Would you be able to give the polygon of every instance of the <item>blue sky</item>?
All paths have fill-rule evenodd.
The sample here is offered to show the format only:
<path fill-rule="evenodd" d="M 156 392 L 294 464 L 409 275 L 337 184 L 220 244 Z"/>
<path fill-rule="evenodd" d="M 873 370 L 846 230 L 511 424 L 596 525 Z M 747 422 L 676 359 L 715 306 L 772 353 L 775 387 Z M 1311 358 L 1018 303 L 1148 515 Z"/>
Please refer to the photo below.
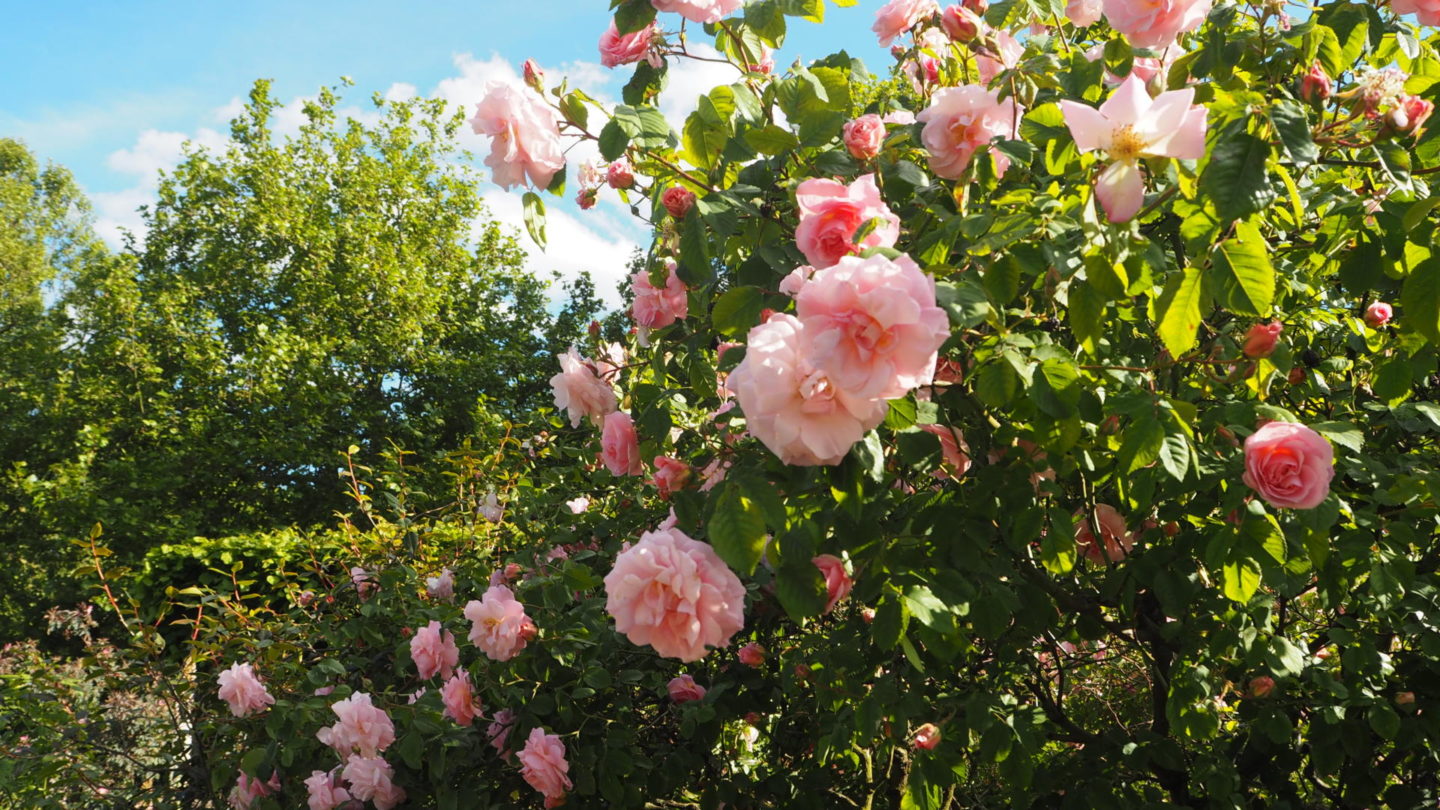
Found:
<path fill-rule="evenodd" d="M 535 0 L 523 2 L 433 0 L 408 7 L 371 0 L 256 0 L 246 3 L 187 3 L 141 0 L 122 3 L 8 0 L 5 14 L 7 34 L 0 46 L 0 135 L 22 138 L 41 157 L 68 166 L 95 201 L 101 234 L 114 242 L 121 227 L 135 227 L 134 206 L 152 198 L 155 170 L 173 165 L 186 138 L 214 144 L 223 140 L 228 112 L 256 78 L 273 78 L 275 97 L 294 102 L 345 75 L 356 80 L 345 100 L 363 108 L 371 92 L 437 94 L 472 106 L 487 80 L 511 78 L 526 57 L 536 58 L 552 76 L 566 72 L 573 81 L 613 99 L 629 70 L 607 71 L 598 65 L 596 41 L 610 19 L 606 0 Z M 621 207 L 604 203 L 585 213 L 568 204 L 552 204 L 551 249 L 531 259 L 536 268 L 571 272 L 588 266 L 603 279 L 619 278 L 625 254 L 645 236 Z M 876 71 L 889 63 L 868 29 L 879 0 L 867 0 L 845 10 L 830 4 L 824 26 L 791 19 L 789 40 L 776 59 L 782 68 L 797 57 L 816 58 L 845 47 Z M 722 66 L 690 62 L 673 66 L 671 120 L 693 107 L 694 95 L 735 75 Z M 519 223 L 519 198 L 487 184 L 486 197 L 498 217 Z M 662 25 L 678 27 L 678 15 L 662 15 Z M 483 140 L 466 145 L 484 153 Z"/>

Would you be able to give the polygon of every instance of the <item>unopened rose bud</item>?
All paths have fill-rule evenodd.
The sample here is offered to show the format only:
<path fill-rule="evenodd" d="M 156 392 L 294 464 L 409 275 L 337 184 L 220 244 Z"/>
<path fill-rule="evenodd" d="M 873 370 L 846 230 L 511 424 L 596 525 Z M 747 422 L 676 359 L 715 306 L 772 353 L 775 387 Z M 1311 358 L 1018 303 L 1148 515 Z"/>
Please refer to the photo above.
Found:
<path fill-rule="evenodd" d="M 1233 447 L 1239 447 L 1239 442 L 1236 436 L 1227 426 L 1218 426 L 1216 431 L 1218 436 L 1225 442 Z"/>
<path fill-rule="evenodd" d="M 1289 373 L 1287 379 L 1290 385 L 1299 385 L 1305 380 L 1305 373 L 1304 369 L 1300 367 L 1295 367 Z"/>
<path fill-rule="evenodd" d="M 760 323 L 766 323 L 777 312 L 770 308 L 762 308 L 760 315 Z"/>
<path fill-rule="evenodd" d="M 1320 650 L 1315 653 L 1315 658 L 1321 661 L 1327 661 L 1333 654 L 1330 648 L 1327 647 Z"/>
<path fill-rule="evenodd" d="M 1333 81 L 1323 69 L 1318 61 L 1315 61 L 1301 81 L 1299 94 L 1302 100 L 1317 107 L 1333 95 Z"/>
<path fill-rule="evenodd" d="M 1180 527 L 1177 521 L 1171 521 L 1163 524 L 1162 529 L 1163 533 L 1168 537 L 1174 537 L 1180 533 Z"/>
<path fill-rule="evenodd" d="M 906 52 L 905 48 L 899 44 L 891 45 L 890 53 L 896 60 L 903 58 Z"/>
<path fill-rule="evenodd" d="M 600 322 L 596 320 L 592 320 L 587 328 L 588 334 L 593 338 L 598 338 L 601 333 L 601 326 Z"/>
<path fill-rule="evenodd" d="M 1370 304 L 1367 308 L 1364 314 L 1364 320 L 1366 324 L 1373 328 L 1377 329 L 1386 325 L 1392 319 L 1393 311 L 1389 304 L 1377 301 Z"/>
<path fill-rule="evenodd" d="M 663 193 L 661 199 L 662 204 L 673 218 L 677 220 L 683 219 L 695 202 L 696 198 L 694 193 L 680 186 L 673 186 L 666 189 Z"/>
<path fill-rule="evenodd" d="M 1111 414 L 1100 424 L 1100 432 L 1105 435 L 1113 435 L 1118 432 L 1120 423 L 1118 415 Z"/>
<path fill-rule="evenodd" d="M 860 614 L 863 622 L 867 624 L 873 623 L 877 612 L 872 608 L 861 608 Z"/>
<path fill-rule="evenodd" d="M 942 13 L 941 22 L 943 30 L 954 42 L 968 43 L 975 39 L 982 32 L 984 23 L 982 19 L 971 10 L 960 5 L 952 5 L 945 8 Z"/>
<path fill-rule="evenodd" d="M 598 199 L 598 190 L 594 188 L 582 188 L 577 192 L 576 201 L 579 207 L 583 210 L 587 210 L 594 207 Z"/>
<path fill-rule="evenodd" d="M 753 727 L 755 727 L 759 725 L 762 719 L 758 712 L 747 712 L 744 716 L 744 722 Z"/>
<path fill-rule="evenodd" d="M 1409 706 L 1415 704 L 1415 696 L 1413 692 L 1409 691 L 1403 691 L 1397 693 L 1395 697 L 1395 702 L 1401 706 Z"/>
<path fill-rule="evenodd" d="M 764 662 L 765 658 L 765 649 L 759 644 L 755 642 L 750 642 L 740 649 L 737 655 L 739 661 L 743 664 L 752 668 L 761 666 Z"/>
<path fill-rule="evenodd" d="M 1433 111 L 1433 103 L 1415 96 L 1406 96 L 1385 114 L 1382 130 L 1387 134 L 1398 135 L 1419 134 L 1425 122 Z"/>
<path fill-rule="evenodd" d="M 528 59 L 524 62 L 523 69 L 523 77 L 526 85 L 538 92 L 544 92 L 544 74 L 534 59 Z"/>
<path fill-rule="evenodd" d="M 1275 685 L 1273 678 L 1266 676 L 1259 676 L 1254 678 L 1250 682 L 1249 689 L 1250 696 L 1257 698 L 1264 698 L 1269 696 L 1273 692 Z"/>
<path fill-rule="evenodd" d="M 795 677 L 799 680 L 808 680 L 811 674 L 810 668 L 804 664 L 797 664 L 794 668 Z"/>
<path fill-rule="evenodd" d="M 1245 356 L 1252 359 L 1259 359 L 1269 357 L 1274 351 L 1280 335 L 1283 331 L 1283 325 L 1277 321 L 1266 324 L 1256 324 L 1251 327 L 1246 336 L 1242 349 Z"/>
<path fill-rule="evenodd" d="M 631 188 L 635 181 L 632 167 L 627 159 L 623 156 L 611 162 L 607 168 L 606 179 L 607 184 L 613 189 L 622 190 Z"/>
<path fill-rule="evenodd" d="M 932 750 L 938 746 L 941 740 L 941 733 L 939 728 L 931 723 L 926 723 L 915 730 L 913 738 L 913 745 L 918 750 Z"/>

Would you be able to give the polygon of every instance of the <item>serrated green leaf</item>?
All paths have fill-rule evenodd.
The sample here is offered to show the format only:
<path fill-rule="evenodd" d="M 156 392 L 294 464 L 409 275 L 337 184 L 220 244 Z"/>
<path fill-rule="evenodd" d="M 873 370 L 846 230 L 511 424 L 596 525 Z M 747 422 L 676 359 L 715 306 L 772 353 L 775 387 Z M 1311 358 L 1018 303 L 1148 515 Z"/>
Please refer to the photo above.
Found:
<path fill-rule="evenodd" d="M 1260 568 L 1253 560 L 1246 558 L 1238 558 L 1226 562 L 1222 569 L 1222 591 L 1226 597 L 1240 604 L 1248 603 L 1259 587 L 1261 576 Z"/>
<path fill-rule="evenodd" d="M 1198 343 L 1197 331 L 1202 319 L 1202 310 L 1207 304 L 1201 272 L 1194 265 L 1179 273 L 1172 274 L 1157 305 L 1159 320 L 1159 337 L 1171 356 L 1178 359 Z"/>
<path fill-rule="evenodd" d="M 1236 131 L 1221 137 L 1211 153 L 1210 160 L 1201 178 L 1201 189 L 1209 195 L 1218 215 L 1223 222 L 1240 219 L 1265 209 L 1279 197 L 1270 181 L 1266 167 L 1271 153 L 1271 147 L 1267 142 L 1243 131 Z"/>
<path fill-rule="evenodd" d="M 1275 272 L 1270 262 L 1268 245 L 1255 226 L 1247 222 L 1237 223 L 1234 236 L 1220 243 L 1213 254 L 1209 277 L 1213 282 L 1215 300 L 1224 308 L 1238 314 L 1256 317 L 1269 317 L 1275 294 Z"/>
<path fill-rule="evenodd" d="M 766 540 L 765 520 L 757 503 L 748 497 L 737 482 L 727 482 L 723 487 L 707 525 L 707 533 L 716 552 L 725 562 L 738 572 L 747 576 L 752 574 L 762 556 Z"/>

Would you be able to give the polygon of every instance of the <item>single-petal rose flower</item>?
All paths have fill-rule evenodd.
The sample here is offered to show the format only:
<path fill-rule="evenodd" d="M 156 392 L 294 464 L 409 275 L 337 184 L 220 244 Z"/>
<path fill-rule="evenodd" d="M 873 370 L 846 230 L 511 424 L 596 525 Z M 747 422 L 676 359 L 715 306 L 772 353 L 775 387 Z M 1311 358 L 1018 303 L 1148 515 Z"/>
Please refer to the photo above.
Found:
<path fill-rule="evenodd" d="M 354 798 L 361 801 L 373 801 L 378 810 L 389 810 L 405 800 L 405 791 L 393 783 L 394 768 L 383 759 L 378 757 L 369 757 L 352 754 L 347 760 L 341 775 L 349 785 L 349 790 Z"/>
<path fill-rule="evenodd" d="M 941 738 L 941 731 L 935 724 L 927 723 L 915 729 L 913 737 L 913 746 L 919 750 L 932 750 L 939 745 Z"/>
<path fill-rule="evenodd" d="M 1103 0 L 1068 0 L 1065 13 L 1067 18 L 1077 27 L 1084 28 L 1095 24 L 1101 18 L 1103 11 Z"/>
<path fill-rule="evenodd" d="M 430 598 L 450 602 L 454 596 L 454 580 L 452 571 L 448 567 L 443 569 L 439 575 L 426 578 L 426 584 L 427 594 Z"/>
<path fill-rule="evenodd" d="M 491 523 L 498 523 L 502 520 L 504 511 L 502 506 L 498 503 L 498 496 L 493 488 L 488 491 L 484 500 L 478 508 L 479 514 Z"/>
<path fill-rule="evenodd" d="M 1422 25 L 1431 26 L 1440 26 L 1440 0 L 1391 0 L 1391 9 L 1397 14 L 1415 14 Z"/>
<path fill-rule="evenodd" d="M 492 721 L 487 728 L 486 733 L 488 742 L 502 758 L 508 760 L 511 754 L 507 747 L 508 739 L 516 724 L 517 716 L 515 712 L 509 709 L 504 709 L 495 713 L 492 717 Z"/>
<path fill-rule="evenodd" d="M 682 186 L 671 186 L 664 191 L 661 196 L 661 202 L 663 206 L 672 217 L 677 220 L 683 219 L 695 202 L 696 198 L 695 194 Z"/>
<path fill-rule="evenodd" d="M 1365 311 L 1364 316 L 1365 323 L 1371 327 L 1377 329 L 1383 327 L 1391 320 L 1393 313 L 1391 306 L 1387 303 L 1377 301 L 1370 304 Z"/>
<path fill-rule="evenodd" d="M 668 275 L 663 287 L 652 286 L 649 272 L 642 271 L 631 275 L 633 298 L 631 309 L 632 317 L 639 326 L 651 329 L 665 328 L 688 315 L 688 295 L 687 288 L 678 276 L 676 265 L 672 261 L 668 266 Z"/>
<path fill-rule="evenodd" d="M 640 61 L 646 57 L 651 48 L 658 29 L 655 23 L 651 23 L 641 30 L 628 34 L 620 34 L 612 19 L 599 41 L 599 50 L 603 67 L 612 68 Z"/>
<path fill-rule="evenodd" d="M 428 625 L 416 631 L 410 642 L 411 655 L 419 676 L 423 680 L 427 680 L 438 674 L 443 678 L 449 678 L 459 660 L 459 652 L 452 633 L 443 629 L 439 622 L 432 620 Z"/>
<path fill-rule="evenodd" d="M 920 139 L 928 154 L 928 165 L 936 175 L 949 179 L 961 179 L 978 149 L 986 148 L 995 138 L 1013 138 L 1016 133 L 1017 113 L 1021 111 L 1013 98 L 1001 101 L 997 92 L 978 85 L 941 88 L 933 96 L 929 107 L 916 116 L 917 121 L 924 124 Z M 1010 164 L 1008 158 L 992 150 L 997 174 L 1004 174 Z"/>
<path fill-rule="evenodd" d="M 849 153 L 858 160 L 869 160 L 877 156 L 882 148 L 886 133 L 884 121 L 877 115 L 868 113 L 846 123 L 842 129 L 842 139 Z"/>
<path fill-rule="evenodd" d="M 890 47 L 893 40 L 908 31 L 920 22 L 937 14 L 940 9 L 936 0 L 890 0 L 877 13 L 872 29 L 877 36 L 881 47 Z"/>
<path fill-rule="evenodd" d="M 764 662 L 765 658 L 765 648 L 756 642 L 750 642 L 741 648 L 738 652 L 737 656 L 739 661 L 743 664 L 753 668 L 761 666 Z"/>
<path fill-rule="evenodd" d="M 1244 441 L 1244 483 L 1259 494 L 1268 504 L 1281 508 L 1309 509 L 1318 506 L 1328 494 L 1334 474 L 1334 451 L 1330 443 L 1318 433 L 1305 425 L 1288 422 L 1269 422 Z"/>
<path fill-rule="evenodd" d="M 707 692 L 706 688 L 698 684 L 690 674 L 683 674 L 669 681 L 667 685 L 669 696 L 674 703 L 681 703 L 701 700 Z"/>
<path fill-rule="evenodd" d="M 517 755 L 521 768 L 521 774 L 525 781 L 544 796 L 547 806 L 557 806 L 573 785 L 567 775 L 569 767 L 563 742 L 558 735 L 547 734 L 544 729 L 538 727 L 532 730 L 524 748 Z"/>
<path fill-rule="evenodd" d="M 601 460 L 613 476 L 633 476 L 644 474 L 639 452 L 638 438 L 631 417 L 623 412 L 617 411 L 607 415 L 603 423 L 601 443 Z"/>
<path fill-rule="evenodd" d="M 244 717 L 264 709 L 268 706 L 274 704 L 274 699 L 255 673 L 250 663 L 236 663 L 220 674 L 218 680 L 219 684 L 218 697 L 228 704 L 233 716 Z"/>
<path fill-rule="evenodd" d="M 799 184 L 796 189 L 797 210 L 799 217 L 796 233 L 797 245 L 810 264 L 818 268 L 829 267 L 844 257 L 871 247 L 892 247 L 898 238 L 900 221 L 882 201 L 874 173 L 861 176 L 849 185 L 827 179 L 810 179 Z M 879 219 L 878 223 L 857 245 L 852 240 L 857 231 L 870 219 Z"/>
<path fill-rule="evenodd" d="M 502 83 L 491 83 L 470 122 L 474 133 L 492 137 L 491 152 L 483 162 L 492 169 L 492 181 L 506 189 L 528 182 L 535 189 L 547 188 L 555 174 L 563 168 L 565 159 L 559 135 L 557 115 L 540 97 L 530 90 Z"/>
<path fill-rule="evenodd" d="M 652 482 L 656 487 L 662 499 L 668 499 L 673 493 L 682 489 L 690 477 L 691 471 L 690 467 L 683 462 L 673 458 L 658 455 L 654 460 L 655 471 Z"/>
<path fill-rule="evenodd" d="M 675 12 L 694 23 L 705 24 L 717 22 L 742 6 L 744 0 L 651 0 L 653 6 L 660 12 Z"/>
<path fill-rule="evenodd" d="M 580 356 L 572 345 L 566 354 L 557 355 L 562 371 L 550 379 L 556 408 L 567 410 L 572 427 L 578 427 L 583 418 L 588 417 L 598 423 L 608 414 L 616 410 L 618 403 L 615 393 L 609 384 L 597 375 L 592 365 Z"/>
<path fill-rule="evenodd" d="M 987 53 L 977 53 L 976 58 L 977 69 L 982 84 L 988 86 L 1000 73 L 1016 68 L 1024 51 L 1024 46 L 1009 31 L 999 31 L 994 38 L 998 50 L 993 56 Z"/>
<path fill-rule="evenodd" d="M 307 802 L 308 810 L 334 810 L 352 799 L 351 795 L 346 788 L 341 785 L 336 775 L 322 771 L 312 771 L 311 776 L 304 781 L 307 789 L 308 798 Z"/>
<path fill-rule="evenodd" d="M 444 707 L 443 716 L 448 717 L 461 726 L 470 726 L 474 718 L 481 711 L 481 702 L 475 697 L 468 672 L 460 671 L 448 679 L 442 687 L 441 696 Z"/>
<path fill-rule="evenodd" d="M 1173 43 L 1179 35 L 1196 29 L 1203 23 L 1211 8 L 1212 0 L 1103 0 L 1104 14 L 1111 27 L 1125 35 L 1130 44 L 1135 47 L 1158 49 Z"/>
<path fill-rule="evenodd" d="M 262 781 L 243 772 L 238 774 L 236 783 L 228 797 L 228 805 L 235 810 L 250 810 L 260 798 L 275 794 L 280 788 L 278 771 L 273 773 L 268 781 Z"/>
<path fill-rule="evenodd" d="M 1277 321 L 1266 324 L 1254 324 L 1247 333 L 1242 350 L 1245 356 L 1254 359 L 1269 357 L 1275 350 L 1279 337 L 1283 331 L 1283 325 Z"/>
<path fill-rule="evenodd" d="M 393 723 L 382 709 L 373 705 L 370 695 L 359 691 L 348 698 L 332 704 L 332 710 L 340 720 L 333 725 L 319 730 L 316 735 L 317 739 L 343 756 L 353 751 L 367 757 L 376 757 L 396 740 Z"/>
<path fill-rule="evenodd" d="M 473 623 L 469 636 L 470 641 L 482 650 L 492 660 L 504 662 L 512 659 L 523 650 L 527 642 L 534 634 L 534 624 L 528 617 L 522 604 L 515 599 L 510 589 L 504 585 L 491 585 L 479 601 L 472 600 L 464 608 L 464 616 Z"/>
<path fill-rule="evenodd" d="M 847 596 L 853 587 L 854 582 L 847 572 L 843 560 L 833 555 L 823 554 L 813 558 L 812 562 L 821 572 L 825 580 L 827 591 L 827 601 L 824 612 L 829 613 L 843 599 Z"/>
<path fill-rule="evenodd" d="M 1083 510 L 1077 511 L 1075 518 L 1075 541 L 1079 550 L 1090 562 L 1101 565 L 1124 559 L 1133 547 L 1134 536 L 1128 529 L 1124 518 L 1114 507 L 1107 504 L 1097 504 L 1093 516 L 1094 522 L 1099 529 L 1101 537 L 1097 544 L 1089 519 L 1085 517 Z"/>

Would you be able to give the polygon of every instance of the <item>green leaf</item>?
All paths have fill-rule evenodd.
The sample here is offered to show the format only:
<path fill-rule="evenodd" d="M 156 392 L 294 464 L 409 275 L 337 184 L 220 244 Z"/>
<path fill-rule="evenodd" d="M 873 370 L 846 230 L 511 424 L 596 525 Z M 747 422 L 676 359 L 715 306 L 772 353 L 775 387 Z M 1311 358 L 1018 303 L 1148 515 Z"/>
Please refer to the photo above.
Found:
<path fill-rule="evenodd" d="M 1306 664 L 1306 654 L 1301 648 L 1287 638 L 1280 636 L 1276 636 L 1271 638 L 1263 653 L 1266 664 L 1277 677 L 1297 677 L 1302 674 Z"/>
<path fill-rule="evenodd" d="M 691 288 L 704 286 L 714 278 L 714 272 L 708 251 L 709 237 L 699 206 L 695 205 L 688 211 L 681 226 L 679 260 L 676 274 Z"/>
<path fill-rule="evenodd" d="M 615 23 L 619 34 L 628 34 L 638 32 L 647 26 L 656 16 L 656 10 L 651 0 L 622 0 L 615 11 Z"/>
<path fill-rule="evenodd" d="M 1040 365 L 1030 392 L 1036 403 L 1043 412 L 1058 419 L 1068 417 L 1074 413 L 1080 397 L 1079 371 L 1075 364 L 1067 358 L 1053 357 L 1043 361 Z"/>
<path fill-rule="evenodd" d="M 747 576 L 752 574 L 763 553 L 766 540 L 765 521 L 759 505 L 742 491 L 742 487 L 737 482 L 727 482 L 723 487 L 707 525 L 708 535 L 717 554 L 736 571 Z"/>
<path fill-rule="evenodd" d="M 1440 257 L 1433 257 L 1418 264 L 1405 279 L 1401 294 L 1401 301 L 1404 317 L 1402 322 L 1408 328 L 1424 336 L 1433 344 L 1440 344 Z"/>
<path fill-rule="evenodd" d="M 1270 118 L 1282 143 L 1292 160 L 1298 164 L 1307 164 L 1315 162 L 1319 157 L 1319 151 L 1313 140 L 1310 123 L 1305 108 L 1295 101 L 1281 99 L 1275 102 L 1269 109 Z"/>
<path fill-rule="evenodd" d="M 1255 226 L 1247 222 L 1241 222 L 1236 225 L 1235 236 L 1219 244 L 1215 250 L 1208 278 L 1213 281 L 1214 297 L 1221 306 L 1237 314 L 1259 317 L 1269 317 L 1275 293 L 1275 272 L 1269 258 L 1268 245 Z"/>
<path fill-rule="evenodd" d="M 755 287 L 746 286 L 733 288 L 724 293 L 717 301 L 712 312 L 712 322 L 717 331 L 732 337 L 742 337 L 758 322 L 764 299 L 762 291 Z"/>
<path fill-rule="evenodd" d="M 1159 317 L 1159 337 L 1171 356 L 1178 359 L 1198 343 L 1197 331 L 1202 319 L 1202 310 L 1208 307 L 1201 272 L 1197 267 L 1191 266 L 1182 272 L 1171 274 L 1157 306 Z"/>
<path fill-rule="evenodd" d="M 1271 153 L 1271 147 L 1266 141 L 1239 130 L 1221 138 L 1212 151 L 1211 156 L 1200 182 L 1201 189 L 1209 195 L 1221 220 L 1225 222 L 1242 218 L 1265 209 L 1277 199 L 1278 194 L 1270 182 L 1266 166 Z"/>
<path fill-rule="evenodd" d="M 774 156 L 799 147 L 799 139 L 788 130 L 774 124 L 769 124 L 760 129 L 753 128 L 746 131 L 743 136 L 747 144 L 757 151 L 768 156 Z"/>
<path fill-rule="evenodd" d="M 523 196 L 523 216 L 526 228 L 532 239 L 543 251 L 546 246 L 546 235 L 545 231 L 546 219 L 545 206 L 543 200 L 534 191 L 527 191 Z"/>
<path fill-rule="evenodd" d="M 411 732 L 402 736 L 399 740 L 396 747 L 401 759 L 409 768 L 418 770 L 421 766 L 423 759 L 423 747 L 424 741 L 421 733 Z"/>
<path fill-rule="evenodd" d="M 960 328 L 967 328 L 983 323 L 992 311 L 987 295 L 982 286 L 968 278 L 956 283 L 945 281 L 937 282 L 936 287 L 937 303 L 948 313 L 953 324 Z"/>
<path fill-rule="evenodd" d="M 1177 481 L 1183 481 L 1187 473 L 1191 454 L 1188 438 L 1183 433 L 1170 433 L 1165 436 L 1159 451 L 1158 458 L 1161 467 L 1168 474 Z"/>
<path fill-rule="evenodd" d="M 1160 422 L 1150 414 L 1127 426 L 1119 453 L 1119 459 L 1125 472 L 1130 473 L 1154 463 L 1159 458 L 1165 439 L 1165 431 Z"/>
<path fill-rule="evenodd" d="M 630 136 L 613 117 L 602 129 L 598 137 L 598 144 L 601 156 L 607 161 L 613 161 L 623 155 L 629 144 Z"/>
<path fill-rule="evenodd" d="M 824 0 L 779 0 L 779 4 L 783 13 L 788 16 L 798 16 L 810 22 L 821 23 L 824 19 Z"/>
<path fill-rule="evenodd" d="M 890 401 L 884 423 L 887 428 L 898 431 L 908 429 L 916 424 L 917 407 L 915 401 L 907 396 Z"/>
<path fill-rule="evenodd" d="M 1226 562 L 1222 569 L 1222 590 L 1226 597 L 1240 604 L 1246 604 L 1259 588 L 1262 573 L 1254 560 L 1247 558 L 1238 558 Z"/>
<path fill-rule="evenodd" d="M 706 119 L 699 110 L 688 115 L 683 127 L 682 136 L 682 157 L 697 167 L 708 170 L 715 166 L 729 139 L 729 135 L 723 127 Z"/>
<path fill-rule="evenodd" d="M 1356 453 L 1360 453 L 1363 448 L 1364 434 L 1360 428 L 1348 422 L 1336 421 L 1327 421 L 1309 424 L 1311 428 L 1334 443 L 1346 448 Z"/>
<path fill-rule="evenodd" d="M 880 601 L 877 607 L 875 619 L 872 625 L 872 633 L 875 644 L 883 650 L 893 649 L 899 642 L 909 622 L 909 614 L 905 600 L 894 593 L 887 593 Z"/>
<path fill-rule="evenodd" d="M 1053 575 L 1064 576 L 1074 569 L 1078 556 L 1073 530 L 1073 523 L 1066 514 L 1066 520 L 1059 524 L 1052 522 L 1050 530 L 1042 535 L 1040 541 L 1040 558 L 1043 566 Z"/>
<path fill-rule="evenodd" d="M 791 619 L 798 621 L 804 618 L 820 615 L 824 609 L 828 594 L 824 578 L 817 566 L 808 559 L 787 560 L 781 565 L 776 577 L 776 596 Z"/>
<path fill-rule="evenodd" d="M 1401 718 L 1388 703 L 1378 702 L 1370 707 L 1368 718 L 1371 727 L 1382 739 L 1389 740 L 1395 739 L 1401 730 Z"/>
<path fill-rule="evenodd" d="M 1075 281 L 1070 285 L 1068 297 L 1067 319 L 1072 332 L 1087 353 L 1094 354 L 1097 350 L 1098 340 L 1104 333 L 1101 320 L 1103 316 L 1107 301 L 1086 281 Z"/>

